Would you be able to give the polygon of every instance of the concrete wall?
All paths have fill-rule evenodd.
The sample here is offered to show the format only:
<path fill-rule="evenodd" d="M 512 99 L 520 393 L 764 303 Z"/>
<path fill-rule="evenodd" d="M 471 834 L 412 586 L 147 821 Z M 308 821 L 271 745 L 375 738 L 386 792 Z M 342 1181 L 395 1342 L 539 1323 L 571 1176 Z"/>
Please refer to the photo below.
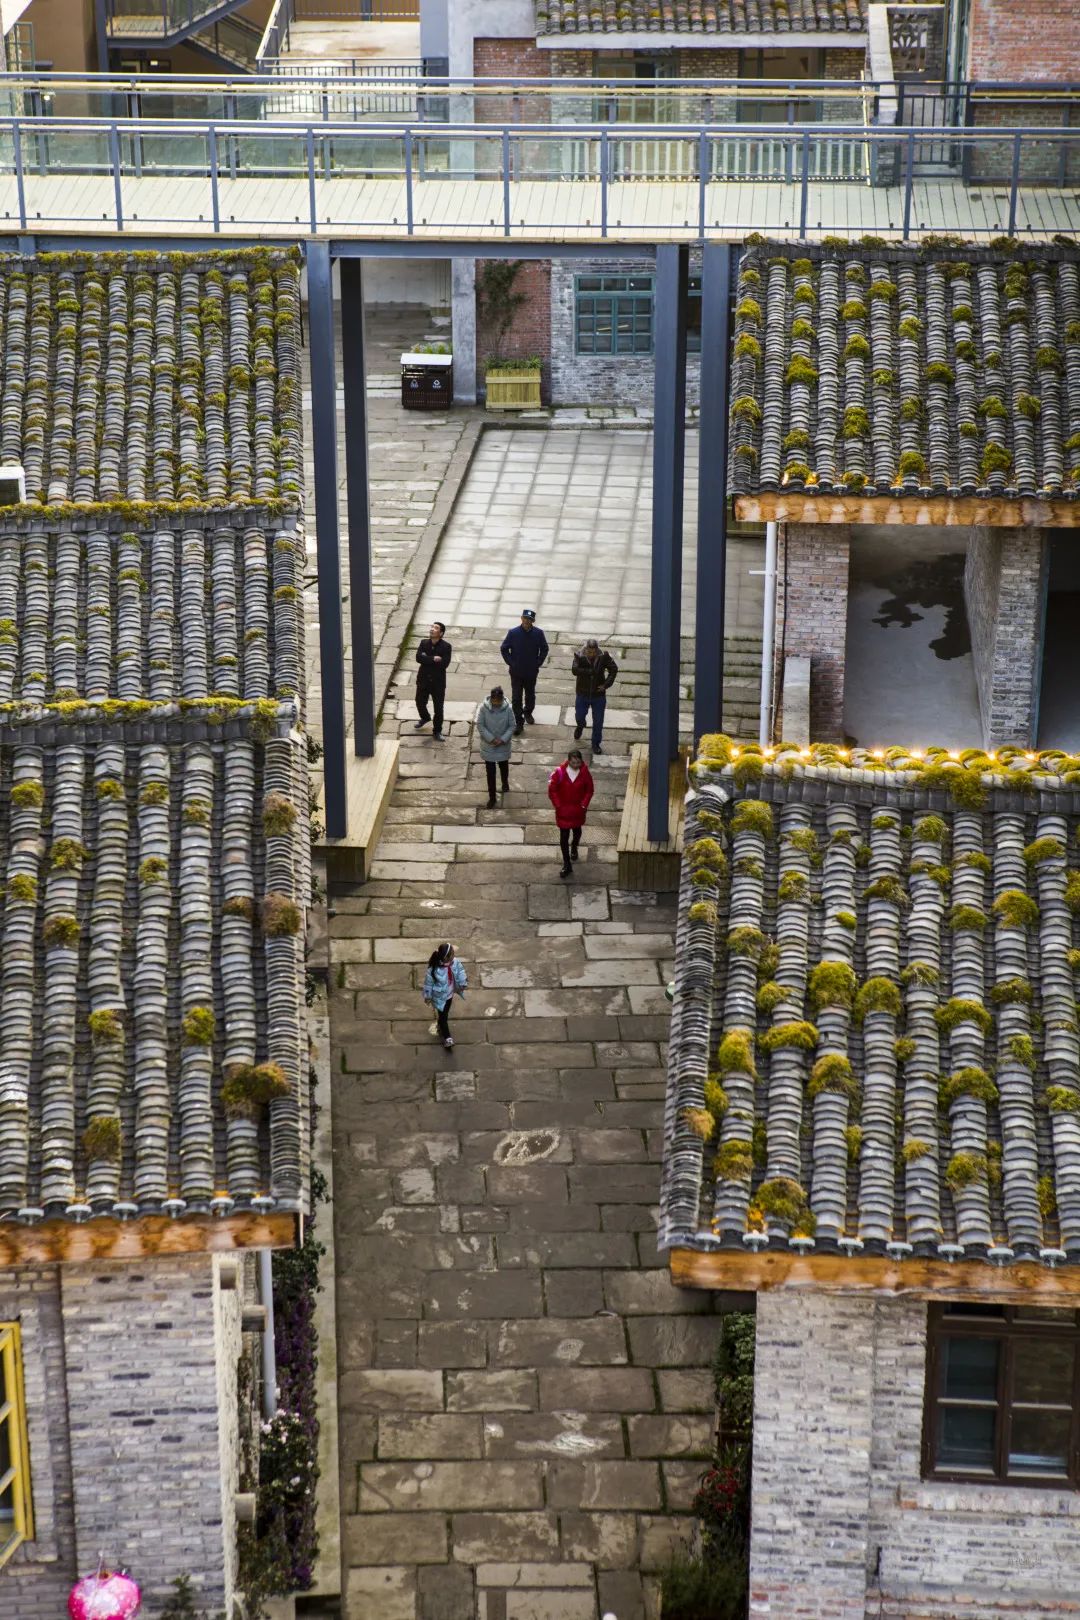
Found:
<path fill-rule="evenodd" d="M 93 0 L 33 0 L 23 16 L 33 25 L 36 58 L 51 62 L 56 71 L 81 72 L 97 69 L 96 33 Z"/>
<path fill-rule="evenodd" d="M 847 525 L 781 525 L 778 549 L 776 633 L 777 661 L 791 655 L 810 658 L 810 734 L 813 741 L 842 742 L 850 537 Z"/>
<path fill-rule="evenodd" d="M 948 1484 L 920 1479 L 927 1306 L 919 1302 L 774 1292 L 758 1295 L 750 1616 L 778 1620 L 852 1620 L 957 1620 L 1023 1620 L 1080 1613 L 1080 1499 L 1073 1493 L 1010 1487 Z"/>
<path fill-rule="evenodd" d="M 240 1350 L 241 1292 L 224 1292 L 215 1284 L 219 1261 L 206 1255 L 130 1264 L 70 1265 L 0 1274 L 0 1319 L 21 1321 L 36 1539 L 22 1547 L 0 1574 L 0 1615 L 25 1620 L 53 1620 L 64 1611 L 71 1582 L 97 1565 L 98 1555 L 131 1568 L 143 1588 L 148 1614 L 154 1614 L 178 1574 L 189 1573 L 202 1603 L 212 1610 L 231 1603 L 236 1571 L 233 1499 L 238 1477 L 237 1363 Z"/>
<path fill-rule="evenodd" d="M 1031 745 L 1035 735 L 1037 693 L 1042 654 L 1042 621 L 1049 548 L 1043 531 L 1036 529 L 972 529 L 969 534 L 964 589 L 982 721 L 984 747 L 1006 744 Z"/>

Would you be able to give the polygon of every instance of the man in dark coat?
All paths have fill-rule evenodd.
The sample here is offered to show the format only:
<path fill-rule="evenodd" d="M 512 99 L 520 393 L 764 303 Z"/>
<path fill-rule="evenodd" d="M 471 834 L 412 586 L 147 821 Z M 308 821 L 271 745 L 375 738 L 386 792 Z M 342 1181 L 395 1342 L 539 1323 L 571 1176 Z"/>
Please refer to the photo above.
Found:
<path fill-rule="evenodd" d="M 585 641 L 584 647 L 573 655 L 572 670 L 576 680 L 575 715 L 575 739 L 580 739 L 592 708 L 592 745 L 594 753 L 602 753 L 603 724 L 606 707 L 606 694 L 618 674 L 618 666 L 608 652 L 601 649 L 595 637 Z"/>
<path fill-rule="evenodd" d="M 416 660 L 419 666 L 416 687 L 416 705 L 419 717 L 414 729 L 421 730 L 429 722 L 428 699 L 432 702 L 434 718 L 433 740 L 442 742 L 443 738 L 444 704 L 446 685 L 446 674 L 452 655 L 452 646 L 445 638 L 445 627 L 439 620 L 431 624 L 428 638 L 421 641 L 416 652 Z"/>
<path fill-rule="evenodd" d="M 512 706 L 515 720 L 515 735 L 521 735 L 525 723 L 534 724 L 535 689 L 538 673 L 548 655 L 549 647 L 543 632 L 535 623 L 535 610 L 527 609 L 522 611 L 520 624 L 508 632 L 500 648 L 501 655 L 508 667 L 511 679 Z"/>

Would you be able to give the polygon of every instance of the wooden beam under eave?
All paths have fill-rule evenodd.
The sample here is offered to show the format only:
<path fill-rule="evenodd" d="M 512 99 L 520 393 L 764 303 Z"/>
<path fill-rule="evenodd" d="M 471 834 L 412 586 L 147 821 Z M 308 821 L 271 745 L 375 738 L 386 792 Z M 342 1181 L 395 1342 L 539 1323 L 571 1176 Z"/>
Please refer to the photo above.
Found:
<path fill-rule="evenodd" d="M 1080 527 L 1080 501 L 1056 499 L 988 497 L 865 497 L 854 494 L 818 495 L 782 491 L 738 496 L 735 500 L 735 513 L 738 520 L 756 522 L 775 521 L 808 524 L 922 526 L 1047 527 Z"/>
<path fill-rule="evenodd" d="M 1000 1267 L 980 1260 L 954 1261 L 912 1257 L 899 1261 L 877 1256 L 803 1255 L 782 1251 L 743 1253 L 728 1251 L 708 1253 L 674 1248 L 669 1255 L 670 1274 L 675 1285 L 693 1288 L 758 1292 L 782 1288 L 835 1293 L 948 1300 L 989 1298 L 1005 1304 L 1052 1303 L 1063 1298 L 1080 1302 L 1080 1267 L 1067 1265 L 1055 1270 L 1031 1261 Z"/>
<path fill-rule="evenodd" d="M 283 1248 L 295 1246 L 300 1234 L 299 1217 L 292 1213 L 257 1214 L 248 1212 L 219 1218 L 208 1216 L 172 1219 L 166 1216 L 146 1216 L 126 1221 L 110 1217 L 93 1218 L 83 1223 L 60 1220 L 44 1221 L 35 1225 L 0 1224 L 0 1267 L 15 1267 L 45 1264 L 138 1259 L 221 1252 L 252 1248 Z"/>

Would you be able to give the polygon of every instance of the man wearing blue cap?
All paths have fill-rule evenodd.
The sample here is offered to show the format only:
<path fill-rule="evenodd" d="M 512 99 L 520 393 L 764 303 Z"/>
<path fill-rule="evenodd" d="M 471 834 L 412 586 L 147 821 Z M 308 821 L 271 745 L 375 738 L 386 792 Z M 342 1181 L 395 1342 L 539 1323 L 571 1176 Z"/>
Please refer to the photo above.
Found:
<path fill-rule="evenodd" d="M 543 632 L 535 625 L 536 615 L 533 609 L 524 609 L 519 624 L 508 632 L 500 648 L 500 652 L 509 670 L 511 681 L 512 708 L 515 720 L 515 735 L 521 735 L 525 723 L 534 724 L 535 689 L 538 673 L 548 655 L 549 647 Z"/>

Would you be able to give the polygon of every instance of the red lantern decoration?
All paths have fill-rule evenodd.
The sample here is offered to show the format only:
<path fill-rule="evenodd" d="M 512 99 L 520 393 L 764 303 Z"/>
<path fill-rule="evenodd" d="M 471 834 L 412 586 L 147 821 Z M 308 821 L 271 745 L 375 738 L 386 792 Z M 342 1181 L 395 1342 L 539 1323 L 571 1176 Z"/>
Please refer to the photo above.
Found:
<path fill-rule="evenodd" d="M 128 1575 L 100 1569 L 96 1574 L 80 1579 L 73 1588 L 68 1598 L 68 1609 L 71 1620 L 135 1620 L 140 1608 L 141 1594 L 139 1586 Z"/>

